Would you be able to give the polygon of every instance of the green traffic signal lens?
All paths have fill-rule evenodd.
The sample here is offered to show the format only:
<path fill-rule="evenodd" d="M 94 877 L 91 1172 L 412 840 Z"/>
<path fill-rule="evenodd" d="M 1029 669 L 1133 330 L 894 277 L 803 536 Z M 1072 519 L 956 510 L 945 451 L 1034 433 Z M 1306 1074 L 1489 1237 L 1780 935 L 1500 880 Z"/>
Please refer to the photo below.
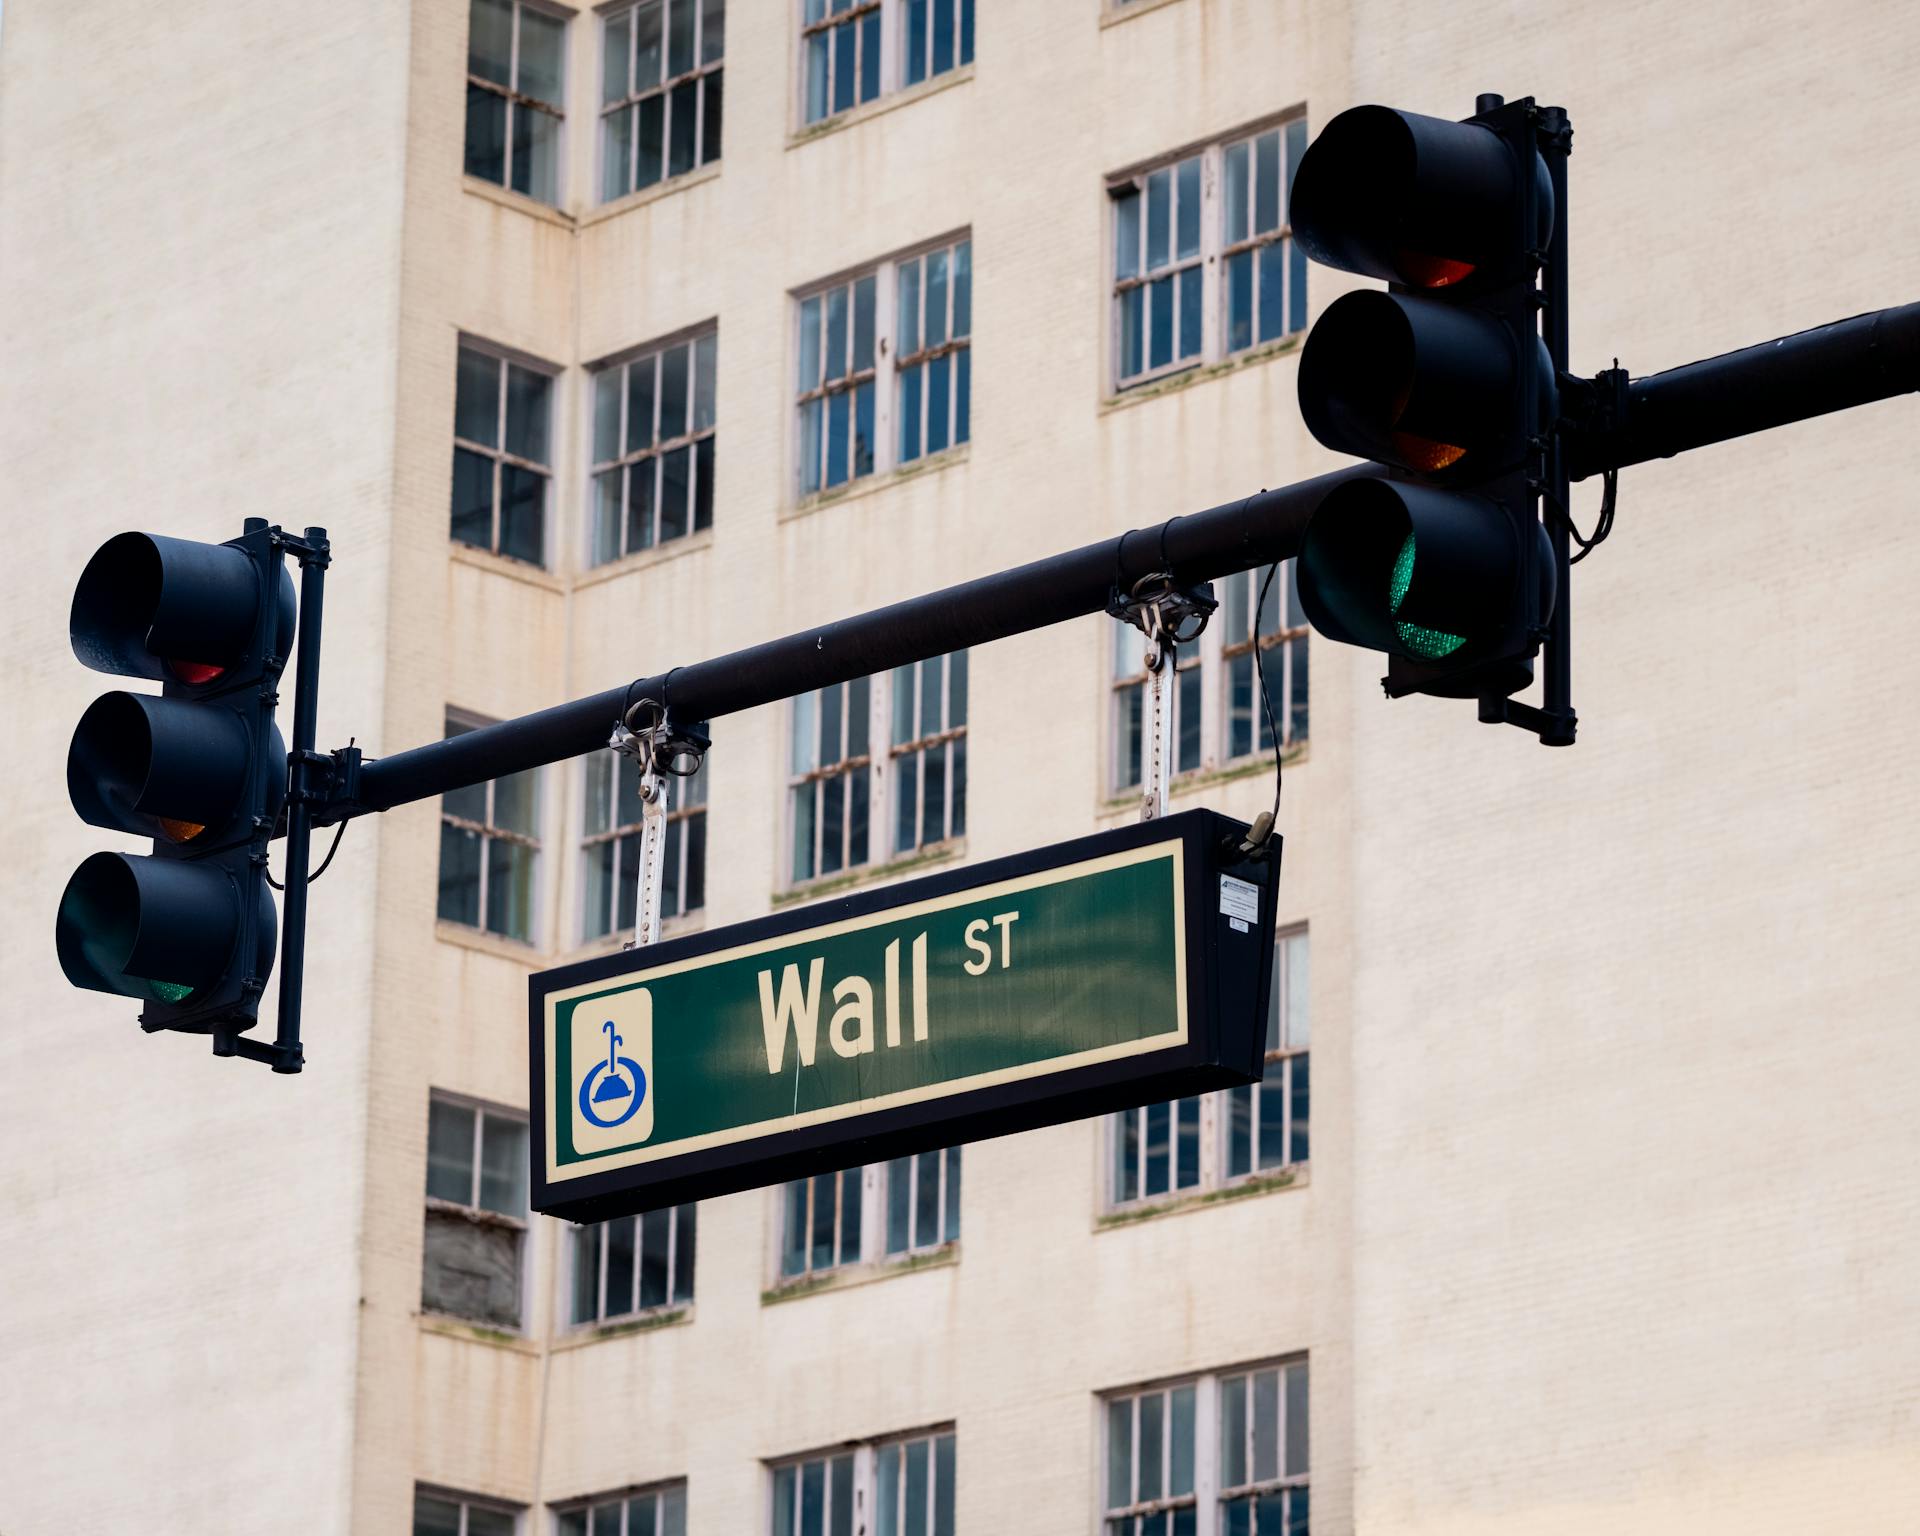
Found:
<path fill-rule="evenodd" d="M 1389 612 L 1395 616 L 1395 632 L 1407 650 L 1418 659 L 1439 660 L 1452 654 L 1465 644 L 1465 637 L 1446 633 L 1397 618 L 1412 580 L 1416 548 L 1415 535 L 1410 531 L 1406 536 L 1395 559 L 1390 579 Z"/>
<path fill-rule="evenodd" d="M 69 881 L 61 900 L 56 928 L 56 944 L 63 969 L 72 983 L 89 989 L 177 1005 L 191 997 L 196 987 L 189 982 L 139 974 L 135 971 L 141 928 L 141 893 L 130 862 L 121 855 L 99 854 L 85 861 Z"/>

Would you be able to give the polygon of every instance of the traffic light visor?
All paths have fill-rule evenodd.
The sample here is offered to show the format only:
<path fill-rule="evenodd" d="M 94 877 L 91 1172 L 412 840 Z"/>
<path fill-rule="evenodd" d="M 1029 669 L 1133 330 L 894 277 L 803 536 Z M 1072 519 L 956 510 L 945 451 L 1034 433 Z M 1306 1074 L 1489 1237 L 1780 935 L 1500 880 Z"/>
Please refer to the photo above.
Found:
<path fill-rule="evenodd" d="M 77 658 L 93 670 L 196 686 L 212 683 L 247 658 L 263 593 L 256 563 L 243 549 L 138 533 L 123 533 L 106 542 L 89 561 L 76 588 L 70 616 L 70 637 Z M 296 606 L 291 579 L 283 569 L 279 573 L 273 643 L 277 654 L 284 657 L 291 645 Z"/>
<path fill-rule="evenodd" d="M 220 979 L 233 955 L 240 932 L 239 893 L 230 877 L 216 866 L 169 862 L 141 856 L 101 853 L 89 857 L 70 879 L 61 899 L 56 926 L 56 948 L 63 971 L 74 986 L 170 1004 L 188 1003 L 197 989 Z"/>
<path fill-rule="evenodd" d="M 1506 279 L 1515 254 L 1529 242 L 1515 224 L 1519 188 L 1514 153 L 1498 133 L 1480 124 L 1454 122 L 1377 106 L 1360 106 L 1335 116 L 1303 155 L 1291 193 L 1290 217 L 1294 237 L 1312 259 L 1333 267 L 1421 289 L 1445 290 L 1479 278 Z M 1545 188 L 1543 163 L 1534 157 L 1545 198 L 1545 226 L 1551 228 L 1551 192 Z M 1544 244 L 1545 230 L 1532 237 Z"/>
<path fill-rule="evenodd" d="M 1510 636 L 1522 566 L 1514 523 L 1499 506 L 1481 497 L 1371 479 L 1348 482 L 1328 494 L 1307 524 L 1299 558 L 1298 579 L 1301 602 L 1312 625 L 1330 638 L 1422 662 L 1467 661 Z"/>
<path fill-rule="evenodd" d="M 269 730 L 268 764 L 254 765 L 249 732 L 242 717 L 221 703 L 202 703 L 116 691 L 103 695 L 84 713 L 72 739 L 67 768 L 70 798 L 77 813 L 88 823 L 174 843 L 217 842 L 251 806 L 250 788 L 256 766 L 264 770 L 266 793 L 263 815 L 277 815 L 285 781 L 285 753 L 277 730 Z"/>

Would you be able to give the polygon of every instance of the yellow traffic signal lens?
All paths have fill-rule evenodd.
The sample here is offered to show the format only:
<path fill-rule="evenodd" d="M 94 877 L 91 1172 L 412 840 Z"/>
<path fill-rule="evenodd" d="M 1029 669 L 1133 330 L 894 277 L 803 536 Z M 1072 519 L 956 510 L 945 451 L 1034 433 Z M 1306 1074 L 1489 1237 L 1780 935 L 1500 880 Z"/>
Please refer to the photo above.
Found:
<path fill-rule="evenodd" d="M 1402 248 L 1396 252 L 1396 262 L 1403 281 L 1420 288 L 1438 288 L 1453 285 L 1472 275 L 1476 269 L 1475 264 Z"/>
<path fill-rule="evenodd" d="M 1466 449 L 1395 430 L 1390 432 L 1390 438 L 1405 467 L 1424 473 L 1431 473 L 1450 467 L 1466 455 Z"/>
<path fill-rule="evenodd" d="M 164 833 L 175 842 L 187 842 L 201 835 L 207 828 L 202 824 L 163 817 L 158 817 L 157 821 Z"/>

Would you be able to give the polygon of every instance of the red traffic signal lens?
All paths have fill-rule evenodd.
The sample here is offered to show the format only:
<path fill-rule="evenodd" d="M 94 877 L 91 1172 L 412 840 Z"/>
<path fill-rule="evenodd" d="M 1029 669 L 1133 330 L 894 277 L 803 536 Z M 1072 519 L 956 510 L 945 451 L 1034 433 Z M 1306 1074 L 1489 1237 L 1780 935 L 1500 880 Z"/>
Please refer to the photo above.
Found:
<path fill-rule="evenodd" d="M 1450 286 L 1465 280 L 1477 269 L 1474 263 L 1403 249 L 1397 252 L 1397 261 L 1401 274 L 1401 280 L 1411 286 L 1423 288 L 1437 288 Z"/>
<path fill-rule="evenodd" d="M 175 660 L 168 660 L 165 664 L 178 680 L 189 685 L 198 686 L 216 679 L 227 670 L 226 666 Z"/>

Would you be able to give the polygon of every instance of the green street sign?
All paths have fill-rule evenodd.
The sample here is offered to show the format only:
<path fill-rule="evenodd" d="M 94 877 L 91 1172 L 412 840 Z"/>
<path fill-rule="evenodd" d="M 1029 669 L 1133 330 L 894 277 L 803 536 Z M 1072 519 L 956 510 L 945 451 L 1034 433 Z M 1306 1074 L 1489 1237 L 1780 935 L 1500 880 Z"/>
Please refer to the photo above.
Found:
<path fill-rule="evenodd" d="M 1239 852 L 1247 827 L 1210 811 L 1196 811 L 535 975 L 529 992 L 534 1209 L 582 1221 L 607 1218 L 1252 1080 L 1261 1076 L 1279 858 L 1278 840 L 1257 860 Z"/>

